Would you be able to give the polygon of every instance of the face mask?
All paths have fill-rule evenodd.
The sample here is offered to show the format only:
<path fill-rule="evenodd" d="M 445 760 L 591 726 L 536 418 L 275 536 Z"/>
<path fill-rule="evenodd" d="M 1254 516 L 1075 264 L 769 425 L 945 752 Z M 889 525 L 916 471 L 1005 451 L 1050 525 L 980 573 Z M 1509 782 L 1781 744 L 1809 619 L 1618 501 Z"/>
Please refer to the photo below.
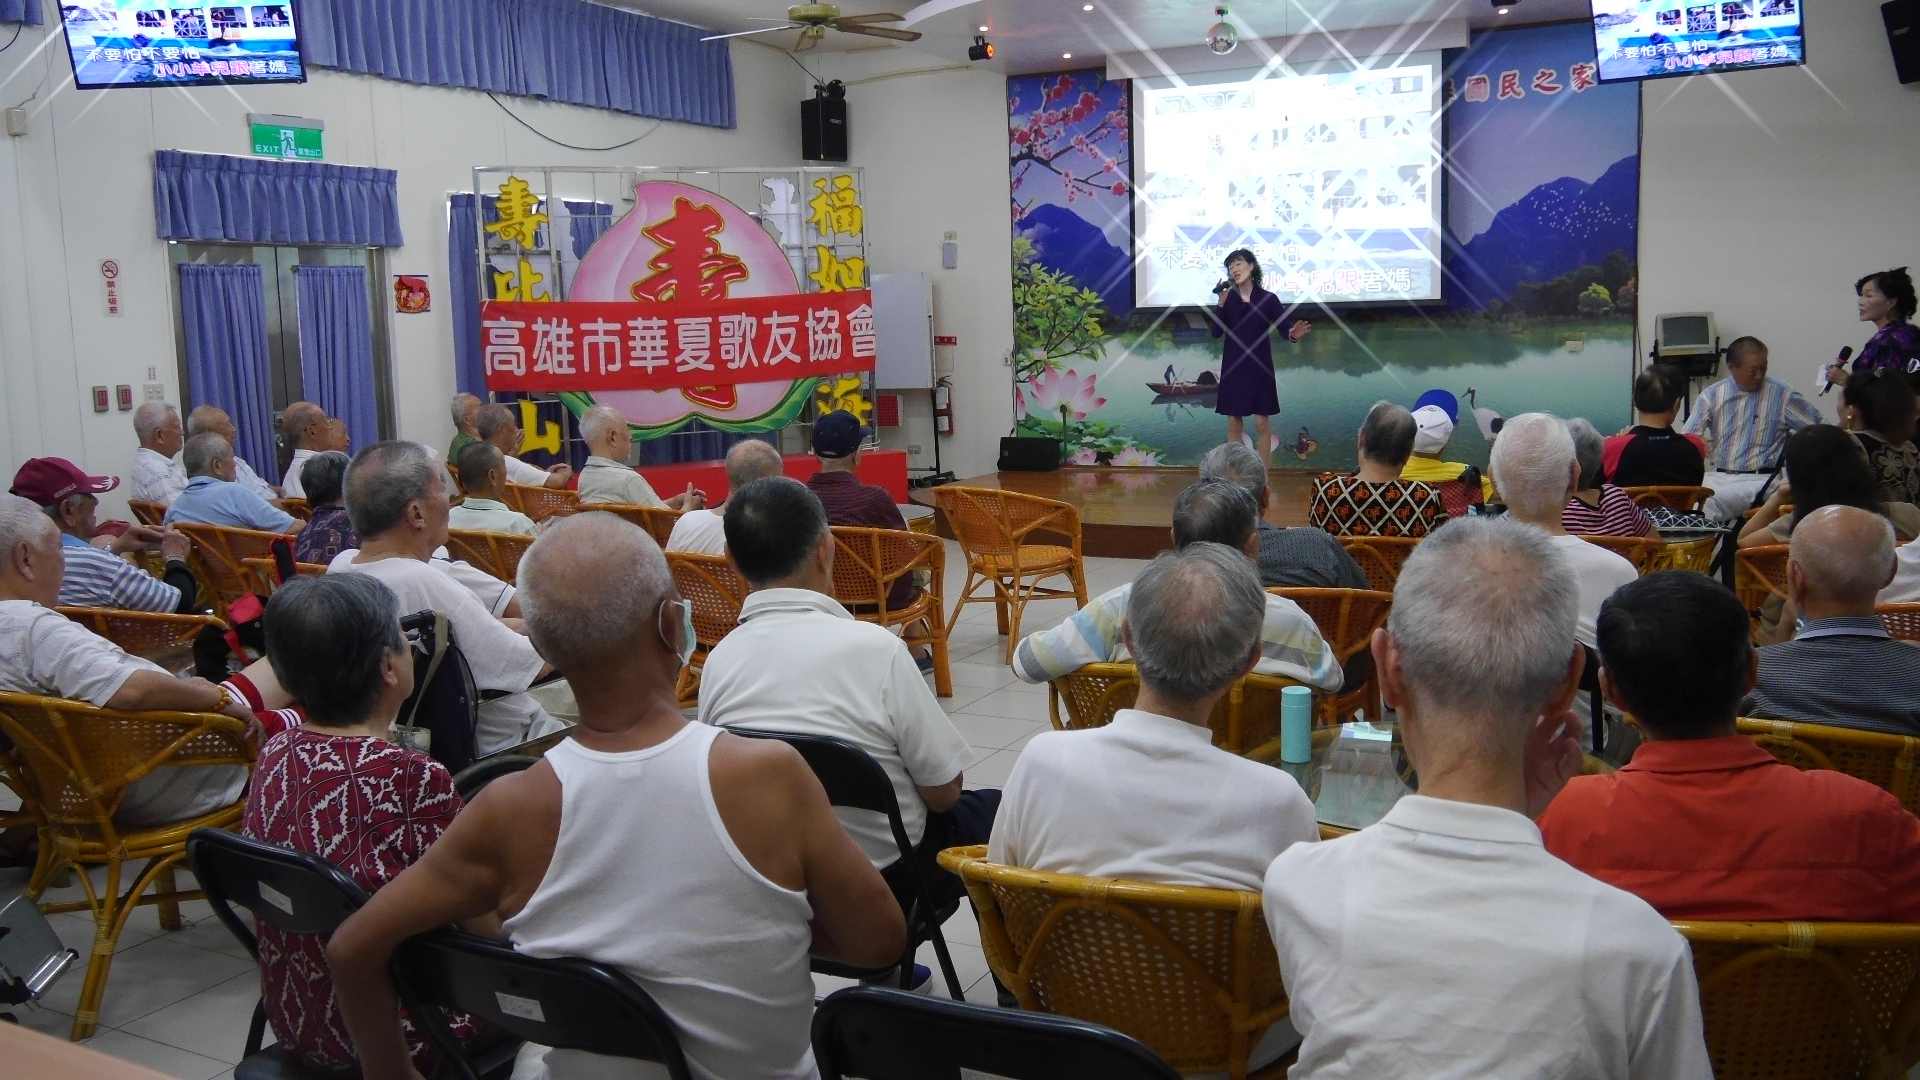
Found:
<path fill-rule="evenodd" d="M 659 633 L 662 640 L 669 648 L 674 650 L 682 667 L 686 666 L 696 649 L 698 643 L 690 603 L 684 600 L 678 601 L 681 612 L 681 625 L 679 629 L 679 640 L 676 644 L 665 628 L 667 606 L 677 601 L 663 600 L 658 613 Z"/>

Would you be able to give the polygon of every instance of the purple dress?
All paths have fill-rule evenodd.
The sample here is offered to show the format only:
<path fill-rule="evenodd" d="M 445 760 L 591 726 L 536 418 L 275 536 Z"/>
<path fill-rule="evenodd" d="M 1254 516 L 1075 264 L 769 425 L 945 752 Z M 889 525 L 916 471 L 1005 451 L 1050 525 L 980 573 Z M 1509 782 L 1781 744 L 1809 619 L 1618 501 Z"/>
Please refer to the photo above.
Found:
<path fill-rule="evenodd" d="M 1277 415 L 1279 407 L 1270 335 L 1277 328 L 1283 336 L 1290 332 L 1294 321 L 1284 318 L 1285 307 L 1277 296 L 1255 285 L 1250 300 L 1243 300 L 1237 288 L 1230 290 L 1225 305 L 1211 309 L 1213 337 L 1226 336 L 1216 409 L 1219 414 L 1235 417 Z"/>
<path fill-rule="evenodd" d="M 1915 367 L 1912 361 L 1920 356 L 1920 329 L 1904 321 L 1895 321 L 1877 330 L 1853 361 L 1851 368 L 1853 372 L 1871 371 L 1891 367 L 1908 374 L 1914 373 Z"/>

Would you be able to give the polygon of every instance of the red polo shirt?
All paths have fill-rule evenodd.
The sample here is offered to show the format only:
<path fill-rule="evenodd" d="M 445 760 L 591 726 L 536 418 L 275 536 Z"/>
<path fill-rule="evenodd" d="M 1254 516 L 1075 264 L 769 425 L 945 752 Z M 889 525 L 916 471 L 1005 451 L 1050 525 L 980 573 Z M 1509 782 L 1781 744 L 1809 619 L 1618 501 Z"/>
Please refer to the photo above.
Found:
<path fill-rule="evenodd" d="M 1864 781 L 1833 771 L 1802 771 L 1781 763 L 1746 735 L 1706 739 L 1657 741 L 1641 745 L 1630 763 L 1611 776 L 1574 777 L 1538 821 L 1547 850 L 1593 877 L 1640 896 L 1667 918 L 1700 920 L 1920 922 L 1920 820 L 1904 809 L 1893 795 Z"/>

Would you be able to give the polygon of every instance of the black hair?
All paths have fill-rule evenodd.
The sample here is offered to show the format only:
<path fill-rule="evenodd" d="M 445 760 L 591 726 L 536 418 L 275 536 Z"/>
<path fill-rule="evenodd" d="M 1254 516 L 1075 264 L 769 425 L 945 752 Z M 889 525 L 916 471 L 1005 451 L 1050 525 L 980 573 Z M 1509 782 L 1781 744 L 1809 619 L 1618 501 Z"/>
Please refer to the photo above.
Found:
<path fill-rule="evenodd" d="M 1239 484 L 1224 480 L 1203 480 L 1188 487 L 1178 496 L 1172 510 L 1172 530 L 1176 550 L 1201 542 L 1214 542 L 1240 550 L 1257 528 L 1259 513 L 1256 499 Z"/>
<path fill-rule="evenodd" d="M 1653 734 L 1666 738 L 1701 738 L 1725 728 L 1737 715 L 1751 664 L 1756 663 L 1750 640 L 1750 613 L 1733 593 L 1714 579 L 1693 571 L 1671 570 L 1651 574 L 1620 587 L 1602 604 L 1596 622 L 1596 638 L 1601 661 L 1626 709 Z"/>
<path fill-rule="evenodd" d="M 1656 364 L 1643 370 L 1633 384 L 1633 407 L 1641 413 L 1662 413 L 1670 410 L 1686 391 L 1684 373 L 1672 365 Z"/>
<path fill-rule="evenodd" d="M 1383 465 L 1399 467 L 1405 465 L 1411 455 L 1417 439 L 1418 427 L 1409 410 L 1393 402 L 1381 401 L 1371 407 L 1363 422 L 1360 432 L 1364 457 Z"/>
<path fill-rule="evenodd" d="M 1905 266 L 1873 273 L 1856 281 L 1856 295 L 1862 293 L 1866 284 L 1873 283 L 1882 295 L 1893 301 L 1895 315 L 1902 321 L 1912 320 L 1920 306 L 1920 299 L 1917 299 L 1915 285 Z"/>
<path fill-rule="evenodd" d="M 723 521 L 728 553 L 744 578 L 756 588 L 793 576 L 805 565 L 829 527 L 825 511 L 818 497 L 801 483 L 784 475 L 756 480 L 732 491 L 726 500 Z"/>
<path fill-rule="evenodd" d="M 351 459 L 344 452 L 328 451 L 315 454 L 303 464 L 300 475 L 302 488 L 310 506 L 315 507 L 336 503 L 342 500 L 344 478 Z"/>
<path fill-rule="evenodd" d="M 1818 424 L 1804 428 L 1789 438 L 1785 450 L 1785 468 L 1792 491 L 1795 527 L 1814 511 L 1830 505 L 1851 506 L 1885 516 L 1886 511 L 1878 496 L 1878 483 L 1864 456 L 1861 445 L 1852 434 L 1832 425 Z"/>
<path fill-rule="evenodd" d="M 1251 281 L 1255 288 L 1262 287 L 1263 273 L 1260 263 L 1251 250 L 1246 248 L 1238 248 L 1229 253 L 1223 261 L 1223 269 L 1233 261 L 1237 259 L 1245 261 L 1251 268 Z"/>
<path fill-rule="evenodd" d="M 477 440 L 462 447 L 454 462 L 462 491 L 471 491 L 483 484 L 489 471 L 504 466 L 504 455 L 496 446 L 483 440 Z"/>
<path fill-rule="evenodd" d="M 1917 402 L 1915 392 L 1905 375 L 1896 368 L 1883 368 L 1870 371 L 1856 371 L 1849 375 L 1842 392 L 1842 403 L 1858 410 L 1867 429 L 1896 444 L 1908 441 L 1913 436 Z"/>
<path fill-rule="evenodd" d="M 348 573 L 298 577 L 279 587 L 268 602 L 264 618 L 266 651 L 275 677 L 304 710 L 308 722 L 323 727 L 344 727 L 369 720 L 381 693 L 380 668 L 389 653 L 405 651 L 397 596 L 381 580 L 364 574 Z"/>
<path fill-rule="evenodd" d="M 1726 347 L 1725 354 L 1727 362 L 1730 366 L 1738 353 L 1753 351 L 1764 353 L 1769 352 L 1768 347 L 1761 340 L 1756 337 L 1748 335 L 1737 338 Z"/>

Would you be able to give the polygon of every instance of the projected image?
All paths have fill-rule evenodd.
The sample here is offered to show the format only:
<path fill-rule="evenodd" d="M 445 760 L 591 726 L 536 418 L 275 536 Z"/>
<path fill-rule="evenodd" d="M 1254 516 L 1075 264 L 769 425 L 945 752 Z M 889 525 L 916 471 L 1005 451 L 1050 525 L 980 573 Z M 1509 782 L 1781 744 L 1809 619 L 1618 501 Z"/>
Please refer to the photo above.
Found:
<path fill-rule="evenodd" d="M 1594 36 L 1601 81 L 1606 82 L 1805 63 L 1801 16 L 1795 0 L 1718 0 L 1672 8 L 1673 0 L 1592 0 Z"/>
<path fill-rule="evenodd" d="M 1209 85 L 1139 85 L 1137 91 L 1136 299 L 1143 308 L 1210 304 L 1228 251 L 1250 248 L 1263 266 L 1265 287 L 1287 302 L 1423 301 L 1440 299 L 1437 88 L 1438 56 L 1420 53 L 1385 69 L 1279 74 L 1264 79 Z"/>
<path fill-rule="evenodd" d="M 61 4 L 62 17 L 78 89 L 256 83 L 304 82 L 305 74 L 291 1 L 250 8 L 227 4 L 177 4 L 170 9 L 154 7 L 154 0 L 92 0 Z"/>

